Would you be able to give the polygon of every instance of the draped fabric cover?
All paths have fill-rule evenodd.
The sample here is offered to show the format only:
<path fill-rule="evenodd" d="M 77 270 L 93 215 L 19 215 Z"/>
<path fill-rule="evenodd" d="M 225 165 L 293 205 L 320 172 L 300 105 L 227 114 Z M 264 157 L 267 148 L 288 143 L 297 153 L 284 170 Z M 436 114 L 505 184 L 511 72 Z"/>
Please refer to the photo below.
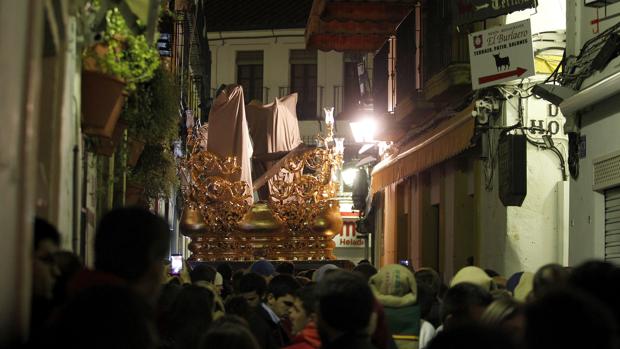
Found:
<path fill-rule="evenodd" d="M 209 151 L 223 158 L 230 156 L 236 157 L 237 163 L 241 168 L 241 172 L 228 179 L 234 181 L 241 180 L 246 182 L 248 186 L 248 193 L 251 194 L 252 182 L 252 178 L 251 159 L 253 151 L 245 111 L 243 90 L 241 86 L 237 85 L 228 85 L 220 95 L 216 97 L 209 113 L 209 119 L 207 147 Z M 253 201 L 251 197 L 249 202 Z"/>
<path fill-rule="evenodd" d="M 257 101 L 253 101 L 246 107 L 249 130 L 253 143 L 255 155 L 260 155 L 283 151 L 289 151 L 295 148 L 302 143 L 298 123 L 296 112 L 296 106 L 298 98 L 297 92 L 281 98 L 276 98 L 274 102 L 264 105 Z M 258 178 L 274 165 L 276 161 L 268 161 L 252 160 L 253 176 L 254 180 Z M 259 197 L 267 200 L 268 192 L 266 187 L 262 187 L 259 191 Z"/>

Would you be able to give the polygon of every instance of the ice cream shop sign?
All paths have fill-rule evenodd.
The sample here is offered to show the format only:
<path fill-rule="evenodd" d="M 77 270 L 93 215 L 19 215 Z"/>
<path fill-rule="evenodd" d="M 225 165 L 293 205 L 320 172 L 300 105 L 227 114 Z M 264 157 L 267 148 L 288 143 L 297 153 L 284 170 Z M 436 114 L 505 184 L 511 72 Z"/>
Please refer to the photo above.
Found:
<path fill-rule="evenodd" d="M 337 248 L 361 248 L 365 247 L 366 240 L 358 236 L 356 232 L 356 228 L 355 221 L 351 221 L 345 220 L 343 227 L 341 231 L 338 235 L 334 236 L 333 240 Z"/>

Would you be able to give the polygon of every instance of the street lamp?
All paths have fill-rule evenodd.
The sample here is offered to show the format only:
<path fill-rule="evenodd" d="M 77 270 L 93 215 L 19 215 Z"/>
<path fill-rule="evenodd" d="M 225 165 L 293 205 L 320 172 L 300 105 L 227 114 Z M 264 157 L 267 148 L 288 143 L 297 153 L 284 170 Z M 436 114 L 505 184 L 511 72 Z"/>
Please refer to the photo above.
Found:
<path fill-rule="evenodd" d="M 375 141 L 374 136 L 376 131 L 377 125 L 376 120 L 369 115 L 365 115 L 358 120 L 350 122 L 351 130 L 356 143 L 374 143 Z"/>

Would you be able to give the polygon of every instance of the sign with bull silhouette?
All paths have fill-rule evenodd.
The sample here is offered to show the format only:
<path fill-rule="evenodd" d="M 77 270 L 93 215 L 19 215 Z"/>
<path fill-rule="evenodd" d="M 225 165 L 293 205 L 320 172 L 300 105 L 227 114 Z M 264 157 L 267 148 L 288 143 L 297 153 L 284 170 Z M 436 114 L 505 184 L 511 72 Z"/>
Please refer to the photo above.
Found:
<path fill-rule="evenodd" d="M 478 89 L 503 83 L 516 79 L 520 79 L 534 75 L 535 71 L 532 44 L 530 19 L 469 34 L 469 48 L 472 84 L 474 89 Z"/>

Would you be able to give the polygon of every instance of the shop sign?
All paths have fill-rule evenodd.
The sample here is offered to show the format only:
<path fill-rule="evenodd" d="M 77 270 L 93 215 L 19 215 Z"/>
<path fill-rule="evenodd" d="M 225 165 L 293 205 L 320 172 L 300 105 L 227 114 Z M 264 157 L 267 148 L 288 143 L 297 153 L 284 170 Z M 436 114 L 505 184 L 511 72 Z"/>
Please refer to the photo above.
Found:
<path fill-rule="evenodd" d="M 338 235 L 334 236 L 333 240 L 336 248 L 364 248 L 366 245 L 366 240 L 362 238 L 357 235 L 355 227 L 356 227 L 355 221 L 344 221 L 343 227 L 341 231 Z"/>
<path fill-rule="evenodd" d="M 537 7 L 537 0 L 452 0 L 452 11 L 455 25 L 460 25 L 473 22 L 486 20 L 486 19 L 496 17 L 517 11 Z"/>
<path fill-rule="evenodd" d="M 565 120 L 558 106 L 556 106 L 536 96 L 528 97 L 527 99 L 524 112 L 524 119 L 525 126 L 529 128 L 528 133 L 531 138 L 542 138 L 543 135 L 550 134 L 553 139 L 559 139 L 568 140 L 567 134 L 565 134 L 563 129 Z"/>

